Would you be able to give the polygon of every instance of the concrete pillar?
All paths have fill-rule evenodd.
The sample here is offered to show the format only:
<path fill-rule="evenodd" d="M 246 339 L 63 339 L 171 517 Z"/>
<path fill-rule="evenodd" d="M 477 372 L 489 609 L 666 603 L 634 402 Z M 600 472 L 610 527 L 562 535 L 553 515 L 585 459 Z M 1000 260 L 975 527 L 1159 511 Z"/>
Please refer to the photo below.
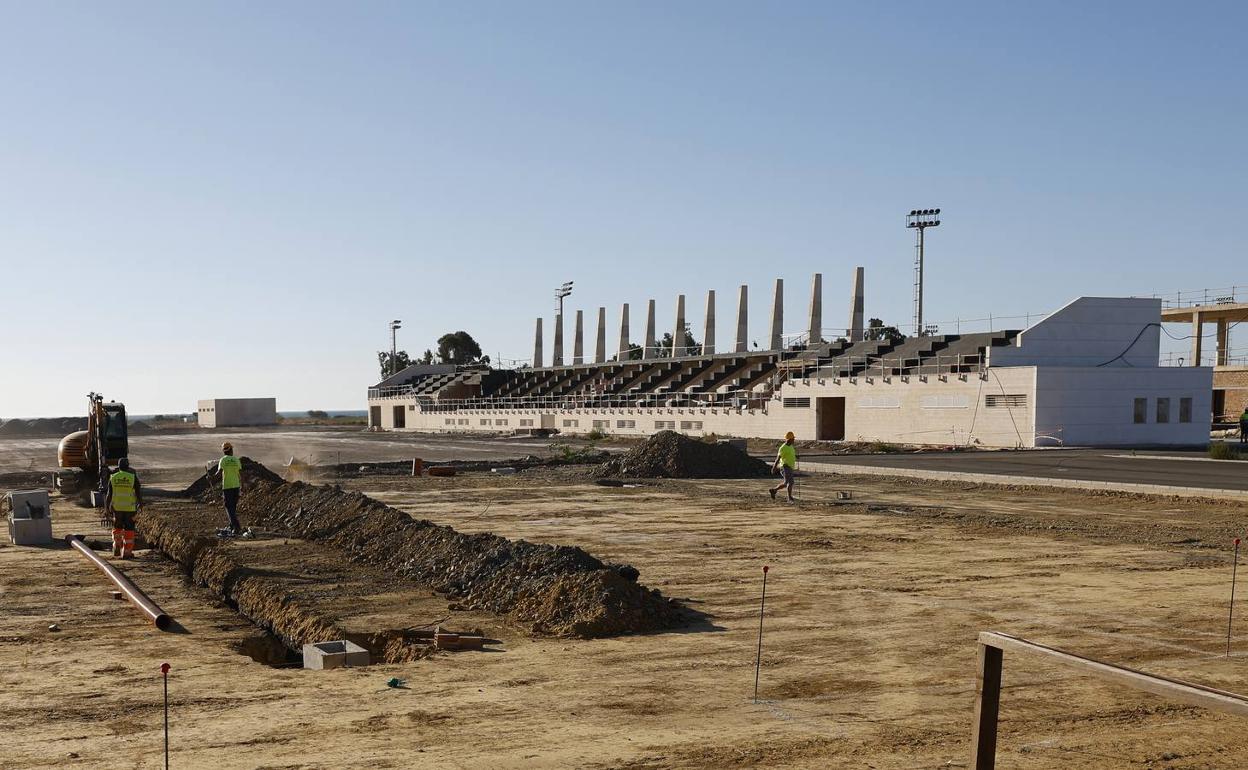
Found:
<path fill-rule="evenodd" d="M 543 365 L 543 334 L 542 327 L 543 319 L 539 317 L 536 321 L 534 349 L 533 362 L 533 368 L 541 368 Z"/>
<path fill-rule="evenodd" d="M 783 331 L 783 278 L 777 278 L 775 282 L 772 316 L 768 350 L 780 350 L 783 345 L 782 335 Z"/>
<path fill-rule="evenodd" d="M 563 321 L 561 313 L 556 315 L 555 319 L 555 323 L 553 347 L 552 366 L 563 366 Z"/>
<path fill-rule="evenodd" d="M 603 363 L 606 359 L 606 307 L 600 307 L 598 313 L 598 322 L 594 361 L 597 363 Z"/>
<path fill-rule="evenodd" d="M 685 295 L 681 294 L 677 296 L 675 324 L 672 335 L 673 340 L 671 354 L 673 358 L 676 357 L 686 355 L 687 351 L 685 347 Z"/>
<path fill-rule="evenodd" d="M 648 300 L 646 327 L 645 339 L 643 351 L 643 358 L 647 359 L 656 357 L 657 353 L 655 330 L 655 299 Z"/>
<path fill-rule="evenodd" d="M 1228 365 L 1229 331 L 1228 323 L 1226 319 L 1220 319 L 1216 321 L 1217 327 L 1217 339 L 1216 366 L 1224 366 Z"/>
<path fill-rule="evenodd" d="M 748 301 L 748 285 L 741 285 L 739 289 L 739 294 L 736 335 L 735 344 L 735 353 L 747 352 L 748 348 L 748 313 L 747 309 Z"/>
<path fill-rule="evenodd" d="M 715 290 L 708 290 L 706 305 L 705 326 L 702 350 L 702 354 L 707 355 L 712 355 L 715 351 Z"/>
<path fill-rule="evenodd" d="M 575 315 L 574 336 L 574 346 L 572 363 L 575 365 L 584 363 L 583 324 L 583 310 L 577 310 Z"/>
<path fill-rule="evenodd" d="M 851 298 L 851 308 L 848 332 L 848 338 L 851 343 L 861 342 L 864 338 L 864 268 L 860 266 L 855 269 L 853 285 L 853 292 Z"/>
<path fill-rule="evenodd" d="M 618 360 L 623 361 L 628 359 L 630 345 L 629 310 L 629 303 L 623 303 L 621 311 L 621 315 L 619 339 Z"/>
<path fill-rule="evenodd" d="M 1202 339 L 1203 321 L 1202 314 L 1198 311 L 1193 311 L 1192 318 L 1192 345 L 1190 366 L 1200 366 L 1200 360 L 1202 352 Z"/>
<path fill-rule="evenodd" d="M 822 278 L 821 273 L 815 273 L 813 276 L 809 308 L 807 347 L 817 347 L 822 341 Z"/>

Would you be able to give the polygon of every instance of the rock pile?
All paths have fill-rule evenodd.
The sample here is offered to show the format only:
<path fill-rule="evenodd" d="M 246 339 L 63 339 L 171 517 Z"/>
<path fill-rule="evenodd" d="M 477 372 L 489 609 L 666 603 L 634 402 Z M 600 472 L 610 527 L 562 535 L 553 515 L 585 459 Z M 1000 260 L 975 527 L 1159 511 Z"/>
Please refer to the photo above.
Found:
<path fill-rule="evenodd" d="M 287 483 L 260 464 L 243 457 L 244 493 L 240 502 L 240 516 L 245 524 L 328 545 L 346 552 L 355 561 L 386 570 L 446 594 L 449 600 L 464 608 L 485 610 L 500 614 L 539 633 L 561 636 L 597 637 L 654 631 L 681 625 L 685 618 L 678 604 L 635 582 L 638 572 L 630 566 L 605 564 L 580 548 L 515 541 L 487 533 L 469 535 L 410 516 L 362 494 L 344 491 L 336 486 L 315 486 L 299 482 Z M 204 502 L 219 500 L 219 483 L 202 476 L 186 493 Z"/>
<path fill-rule="evenodd" d="M 594 474 L 600 477 L 657 478 L 749 478 L 767 476 L 769 471 L 767 464 L 728 444 L 711 444 L 671 431 L 662 431 L 653 435 L 644 443 L 600 466 Z"/>

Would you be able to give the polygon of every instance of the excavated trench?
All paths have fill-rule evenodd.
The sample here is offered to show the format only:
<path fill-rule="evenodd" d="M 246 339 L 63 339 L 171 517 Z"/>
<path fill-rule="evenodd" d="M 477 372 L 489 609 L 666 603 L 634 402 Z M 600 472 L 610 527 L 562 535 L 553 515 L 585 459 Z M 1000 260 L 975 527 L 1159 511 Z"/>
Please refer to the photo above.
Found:
<path fill-rule="evenodd" d="M 244 494 L 238 511 L 243 522 L 261 534 L 255 539 L 220 540 L 213 534 L 221 522 L 220 491 L 204 478 L 192 485 L 179 499 L 155 500 L 138 517 L 137 526 L 147 541 L 180 564 L 195 583 L 206 587 L 293 652 L 307 643 L 346 638 L 370 650 L 374 662 L 404 662 L 431 655 L 428 632 L 420 629 L 440 620 L 462 627 L 518 626 L 534 634 L 586 638 L 650 632 L 685 624 L 687 614 L 679 604 L 636 582 L 637 571 L 627 565 L 607 565 L 579 548 L 515 541 L 489 534 L 469 535 L 410 516 L 361 494 L 326 486 L 284 482 L 261 465 L 244 458 Z M 239 651 L 275 666 L 290 662 L 258 641 Z"/>

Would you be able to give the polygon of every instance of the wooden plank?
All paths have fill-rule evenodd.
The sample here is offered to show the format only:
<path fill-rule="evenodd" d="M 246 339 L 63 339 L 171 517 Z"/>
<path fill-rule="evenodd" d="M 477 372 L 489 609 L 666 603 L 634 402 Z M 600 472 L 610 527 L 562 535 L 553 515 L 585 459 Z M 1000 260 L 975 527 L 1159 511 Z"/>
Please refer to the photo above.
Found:
<path fill-rule="evenodd" d="M 1181 702 L 1217 711 L 1248 717 L 1248 696 L 1144 672 L 1095 660 L 1087 657 L 998 632 L 980 632 L 978 639 L 981 648 L 987 646 L 1006 651 L 1038 655 L 1092 676 Z"/>
<path fill-rule="evenodd" d="M 995 770 L 996 744 L 1002 668 L 1002 649 L 982 642 L 978 646 L 978 663 L 976 675 L 976 695 L 972 739 L 972 750 L 970 766 L 973 770 Z"/>

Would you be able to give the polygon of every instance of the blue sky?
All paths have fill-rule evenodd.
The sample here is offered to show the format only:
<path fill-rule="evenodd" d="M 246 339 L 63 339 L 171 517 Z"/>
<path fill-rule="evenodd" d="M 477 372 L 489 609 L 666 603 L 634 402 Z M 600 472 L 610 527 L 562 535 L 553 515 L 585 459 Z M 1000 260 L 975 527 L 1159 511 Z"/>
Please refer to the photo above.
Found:
<path fill-rule="evenodd" d="M 126 402 L 134 413 L 190 412 L 199 397 L 277 396 L 280 409 L 361 408 L 392 318 L 404 319 L 399 345 L 417 354 L 447 330 L 469 330 L 490 355 L 530 356 L 534 317 L 553 315 L 553 286 L 576 280 L 568 309 L 605 307 L 613 330 L 620 302 L 630 301 L 638 338 L 645 299 L 657 298 L 660 327 L 670 326 L 675 294 L 685 292 L 698 337 L 705 289 L 719 290 L 720 340 L 728 339 L 737 284 L 752 286 L 752 338 L 764 337 L 771 279 L 782 275 L 788 287 L 786 328 L 801 330 L 811 272 L 824 273 L 826 327 L 844 323 L 853 265 L 867 267 L 867 313 L 901 325 L 911 321 L 912 241 L 901 216 L 913 207 L 940 206 L 944 213 L 928 249 L 928 319 L 1045 312 L 1080 294 L 1121 295 L 1248 283 L 1239 224 L 1248 169 L 1243 5 L 1230 3 L 338 3 L 0 3 L 0 264 L 5 300 L 0 416 L 78 414 L 89 389 Z"/>

